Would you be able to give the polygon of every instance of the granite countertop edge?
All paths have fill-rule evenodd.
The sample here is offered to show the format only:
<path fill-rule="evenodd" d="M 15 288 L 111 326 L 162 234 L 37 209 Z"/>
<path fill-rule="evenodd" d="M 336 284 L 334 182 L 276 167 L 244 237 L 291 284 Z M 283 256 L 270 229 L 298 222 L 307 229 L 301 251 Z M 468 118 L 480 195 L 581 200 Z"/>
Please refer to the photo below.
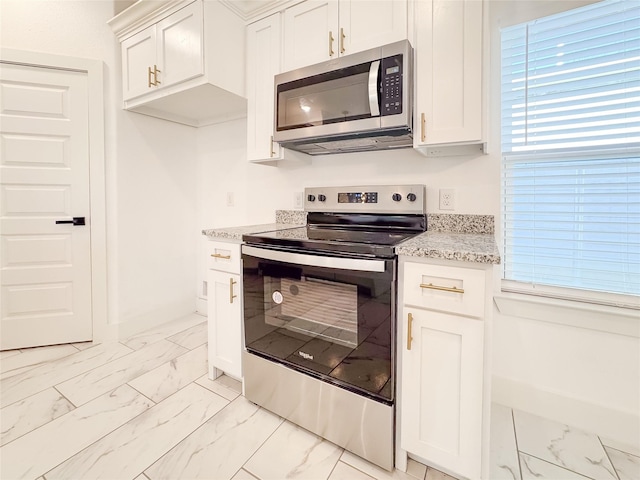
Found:
<path fill-rule="evenodd" d="M 492 264 L 501 264 L 501 258 L 493 234 L 464 233 L 434 232 L 427 231 L 398 245 L 395 250 L 398 255 L 409 257 L 417 257 L 452 260 L 477 263 Z"/>
<path fill-rule="evenodd" d="M 437 222 L 432 220 L 430 226 L 438 229 L 435 231 L 429 230 L 398 245 L 395 250 L 399 256 L 453 260 L 467 262 L 490 264 L 501 264 L 501 259 L 493 233 L 493 217 L 487 216 L 457 215 L 441 215 Z M 202 234 L 206 236 L 211 240 L 225 240 L 242 241 L 242 235 L 278 230 L 296 228 L 306 225 L 306 213 L 298 211 L 284 211 L 278 210 L 275 223 L 216 228 L 202 230 Z"/>
<path fill-rule="evenodd" d="M 244 234 L 253 234 L 270 231 L 295 228 L 305 226 L 304 224 L 294 224 L 272 223 L 270 224 L 262 224 L 233 227 L 225 227 L 202 230 L 202 234 L 208 237 L 212 240 L 236 240 L 241 241 Z"/>

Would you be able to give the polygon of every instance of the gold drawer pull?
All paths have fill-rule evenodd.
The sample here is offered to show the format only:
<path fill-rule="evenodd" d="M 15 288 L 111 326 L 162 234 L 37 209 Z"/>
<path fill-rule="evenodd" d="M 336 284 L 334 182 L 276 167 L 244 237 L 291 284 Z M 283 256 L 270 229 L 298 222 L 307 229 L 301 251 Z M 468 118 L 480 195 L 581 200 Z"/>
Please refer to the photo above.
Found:
<path fill-rule="evenodd" d="M 464 289 L 455 287 L 455 286 L 451 287 L 447 287 L 434 285 L 431 283 L 427 284 L 420 284 L 420 288 L 430 289 L 449 292 L 462 294 L 464 293 Z"/>
<path fill-rule="evenodd" d="M 424 143 L 426 139 L 426 122 L 425 113 L 422 113 L 421 116 L 421 142 L 423 142 Z"/>
<path fill-rule="evenodd" d="M 152 77 L 153 73 L 150 66 L 149 68 L 148 66 L 148 88 L 150 88 L 156 84 L 151 81 L 151 75 Z"/>
<path fill-rule="evenodd" d="M 230 282 L 229 286 L 230 290 L 229 295 L 230 304 L 233 304 L 233 299 L 237 297 L 237 295 L 234 295 L 233 292 L 233 285 L 237 283 L 232 279 L 234 278 L 230 278 Z"/>
<path fill-rule="evenodd" d="M 413 317 L 411 313 L 408 313 L 408 323 L 407 344 L 407 349 L 411 351 L 412 335 L 412 325 Z"/>
<path fill-rule="evenodd" d="M 231 259 L 231 257 L 230 255 L 224 255 L 215 253 L 210 256 L 214 258 L 227 259 L 227 260 Z"/>

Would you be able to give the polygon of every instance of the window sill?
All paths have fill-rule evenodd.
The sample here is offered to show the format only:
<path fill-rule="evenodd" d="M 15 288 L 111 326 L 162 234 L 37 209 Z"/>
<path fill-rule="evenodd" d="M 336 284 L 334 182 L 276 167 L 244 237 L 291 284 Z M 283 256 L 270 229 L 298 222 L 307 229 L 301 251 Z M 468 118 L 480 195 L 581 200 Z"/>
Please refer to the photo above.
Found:
<path fill-rule="evenodd" d="M 593 304 L 584 302 L 551 298 L 515 293 L 501 292 L 494 296 L 494 301 L 501 315 L 512 316 L 557 324 L 640 338 L 640 315 L 638 310 L 627 308 Z"/>

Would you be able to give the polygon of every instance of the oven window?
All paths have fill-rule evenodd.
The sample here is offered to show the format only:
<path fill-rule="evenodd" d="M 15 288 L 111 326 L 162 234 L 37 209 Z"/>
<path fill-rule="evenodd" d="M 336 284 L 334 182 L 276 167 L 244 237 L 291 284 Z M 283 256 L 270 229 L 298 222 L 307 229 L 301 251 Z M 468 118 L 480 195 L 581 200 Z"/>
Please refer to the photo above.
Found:
<path fill-rule="evenodd" d="M 392 314 L 394 310 L 393 261 L 388 261 L 388 272 L 380 273 L 343 271 L 320 267 L 296 266 L 279 262 L 244 256 L 244 292 L 245 344 L 248 351 L 287 365 L 293 368 L 379 400 L 392 401 L 394 391 L 392 370 Z"/>

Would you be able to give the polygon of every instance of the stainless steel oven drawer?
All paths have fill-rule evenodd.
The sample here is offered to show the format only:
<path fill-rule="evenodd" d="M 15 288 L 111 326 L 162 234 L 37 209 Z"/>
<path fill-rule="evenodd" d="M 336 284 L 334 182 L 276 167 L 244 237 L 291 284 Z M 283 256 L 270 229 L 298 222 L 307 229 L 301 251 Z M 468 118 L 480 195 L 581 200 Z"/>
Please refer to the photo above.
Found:
<path fill-rule="evenodd" d="M 394 407 L 370 399 L 254 355 L 245 351 L 243 355 L 245 397 L 249 400 L 387 470 L 392 470 L 394 466 Z"/>

